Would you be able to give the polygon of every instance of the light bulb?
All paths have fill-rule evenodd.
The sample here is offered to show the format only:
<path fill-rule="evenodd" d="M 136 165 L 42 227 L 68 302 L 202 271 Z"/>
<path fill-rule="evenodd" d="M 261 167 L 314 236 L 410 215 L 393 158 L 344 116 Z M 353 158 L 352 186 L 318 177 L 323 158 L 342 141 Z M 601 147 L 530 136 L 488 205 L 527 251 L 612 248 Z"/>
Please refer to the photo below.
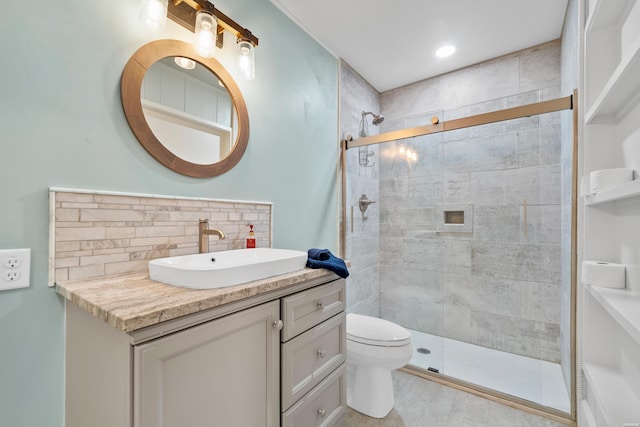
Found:
<path fill-rule="evenodd" d="M 191 70 L 195 68 L 196 62 L 188 58 L 182 57 L 175 57 L 174 60 L 175 63 L 182 68 L 187 70 Z"/>
<path fill-rule="evenodd" d="M 214 56 L 216 44 L 217 21 L 213 15 L 206 11 L 202 10 L 197 13 L 194 34 L 194 48 L 197 54 L 205 58 L 209 58 Z"/>
<path fill-rule="evenodd" d="M 164 28 L 166 25 L 167 14 L 168 0 L 141 0 L 140 5 L 139 21 L 148 27 L 156 29 L 159 28 Z"/>
<path fill-rule="evenodd" d="M 238 65 L 240 73 L 244 79 L 251 80 L 255 78 L 255 64 L 254 47 L 252 43 L 246 40 L 240 40 L 238 43 Z"/>

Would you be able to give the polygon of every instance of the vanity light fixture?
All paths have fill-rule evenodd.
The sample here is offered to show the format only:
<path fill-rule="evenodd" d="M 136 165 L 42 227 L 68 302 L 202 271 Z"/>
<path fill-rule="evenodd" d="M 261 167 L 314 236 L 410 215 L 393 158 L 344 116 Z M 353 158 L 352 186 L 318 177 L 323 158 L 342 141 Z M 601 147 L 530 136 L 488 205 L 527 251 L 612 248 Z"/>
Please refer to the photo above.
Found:
<path fill-rule="evenodd" d="M 440 58 L 444 58 L 450 56 L 456 51 L 456 47 L 452 45 L 445 45 L 436 50 L 435 55 Z"/>
<path fill-rule="evenodd" d="M 164 28 L 166 24 L 168 5 L 168 0 L 140 0 L 140 8 L 139 19 L 142 24 L 153 29 Z"/>
<path fill-rule="evenodd" d="M 238 62 L 240 74 L 247 80 L 255 78 L 255 63 L 254 50 L 258 45 L 258 40 L 249 29 L 243 27 L 217 9 L 207 0 L 142 0 L 141 21 L 147 23 L 147 18 L 143 19 L 142 10 L 146 11 L 145 16 L 151 15 L 155 17 L 150 22 L 160 22 L 167 17 L 186 28 L 194 32 L 194 48 L 199 55 L 205 57 L 212 57 L 215 48 L 223 48 L 224 38 L 224 31 L 229 31 L 236 37 L 238 48 Z"/>
<path fill-rule="evenodd" d="M 239 38 L 237 42 L 238 48 L 238 65 L 241 75 L 247 80 L 253 80 L 255 77 L 255 64 L 254 47 L 252 43 L 248 40 L 243 38 Z"/>
<path fill-rule="evenodd" d="M 216 46 L 217 30 L 217 21 L 213 14 L 205 10 L 199 10 L 196 15 L 194 34 L 194 48 L 197 54 L 206 58 L 210 58 L 214 56 Z"/>
<path fill-rule="evenodd" d="M 190 70 L 194 69 L 196 64 L 194 60 L 184 57 L 177 56 L 175 57 L 174 58 L 174 62 L 183 69 Z"/>

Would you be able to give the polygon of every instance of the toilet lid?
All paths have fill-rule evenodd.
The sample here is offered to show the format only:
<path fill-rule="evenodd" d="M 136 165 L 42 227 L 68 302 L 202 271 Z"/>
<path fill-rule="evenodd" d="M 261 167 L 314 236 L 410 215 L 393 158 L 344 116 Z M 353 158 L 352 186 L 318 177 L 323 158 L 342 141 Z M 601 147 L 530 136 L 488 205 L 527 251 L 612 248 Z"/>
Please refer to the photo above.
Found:
<path fill-rule="evenodd" d="M 370 345 L 383 346 L 402 346 L 410 343 L 410 334 L 408 330 L 392 322 L 386 320 L 373 317 L 350 313 L 347 317 L 346 323 L 347 335 L 348 340 Z"/>

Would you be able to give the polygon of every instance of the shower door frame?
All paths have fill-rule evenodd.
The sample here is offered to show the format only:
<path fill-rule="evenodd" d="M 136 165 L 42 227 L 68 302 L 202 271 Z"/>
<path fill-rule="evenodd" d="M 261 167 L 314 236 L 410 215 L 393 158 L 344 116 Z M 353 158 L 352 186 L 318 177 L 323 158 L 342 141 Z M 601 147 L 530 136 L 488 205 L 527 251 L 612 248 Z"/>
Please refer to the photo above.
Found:
<path fill-rule="evenodd" d="M 437 117 L 432 117 L 432 124 L 383 133 L 354 139 L 350 137 L 341 141 L 341 212 L 340 235 L 340 254 L 344 258 L 346 254 L 346 151 L 349 149 L 460 129 L 565 110 L 573 110 L 572 119 L 572 142 L 571 247 L 571 265 L 570 338 L 571 356 L 570 413 L 565 412 L 490 389 L 438 373 L 415 367 L 400 369 L 406 372 L 416 375 L 506 404 L 529 412 L 547 417 L 568 425 L 576 426 L 577 414 L 577 398 L 576 394 L 577 374 L 576 336 L 577 318 L 577 239 L 578 149 L 578 92 L 575 88 L 572 95 L 564 97 L 451 120 L 443 122 Z"/>

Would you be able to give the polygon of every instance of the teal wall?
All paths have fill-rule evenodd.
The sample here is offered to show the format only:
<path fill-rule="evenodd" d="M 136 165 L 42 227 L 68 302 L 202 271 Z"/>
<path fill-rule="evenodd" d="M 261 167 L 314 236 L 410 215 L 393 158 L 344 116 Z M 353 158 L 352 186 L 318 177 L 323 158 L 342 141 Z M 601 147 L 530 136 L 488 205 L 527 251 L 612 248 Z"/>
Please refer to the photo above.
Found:
<path fill-rule="evenodd" d="M 0 49 L 1 59 L 0 98 L 0 248 L 32 248 L 31 288 L 0 292 L 0 427 L 55 427 L 64 425 L 64 303 L 47 284 L 48 230 L 48 205 L 47 190 L 49 186 L 185 196 L 266 201 L 274 202 L 273 246 L 303 250 L 313 246 L 337 249 L 338 61 L 265 0 L 216 0 L 215 6 L 260 37 L 260 45 L 256 51 L 256 79 L 249 82 L 237 80 L 247 103 L 251 125 L 250 144 L 241 162 L 224 176 L 208 179 L 193 179 L 172 172 L 152 159 L 135 139 L 123 115 L 119 94 L 120 74 L 130 55 L 144 43 L 159 38 L 189 38 L 189 33 L 170 22 L 164 32 L 150 34 L 137 23 L 138 0 L 95 1 L 77 0 L 37 1 L 28 5 L 23 2 L 3 2 L 0 18 Z M 235 65 L 225 53 L 220 60 L 231 72 Z"/>

